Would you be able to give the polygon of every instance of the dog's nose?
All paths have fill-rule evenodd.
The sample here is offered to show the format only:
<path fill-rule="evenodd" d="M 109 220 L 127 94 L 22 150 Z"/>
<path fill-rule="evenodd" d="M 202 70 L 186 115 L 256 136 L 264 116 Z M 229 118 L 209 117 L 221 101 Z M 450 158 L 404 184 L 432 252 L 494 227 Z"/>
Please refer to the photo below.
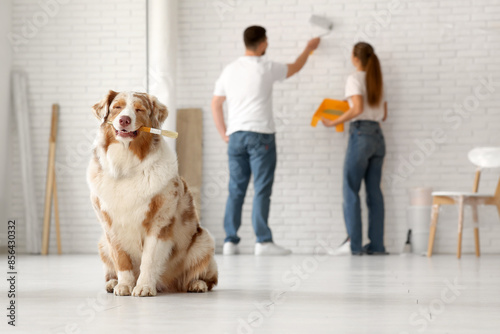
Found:
<path fill-rule="evenodd" d="M 121 116 L 119 120 L 119 124 L 124 127 L 129 126 L 131 122 L 131 118 L 128 116 Z"/>

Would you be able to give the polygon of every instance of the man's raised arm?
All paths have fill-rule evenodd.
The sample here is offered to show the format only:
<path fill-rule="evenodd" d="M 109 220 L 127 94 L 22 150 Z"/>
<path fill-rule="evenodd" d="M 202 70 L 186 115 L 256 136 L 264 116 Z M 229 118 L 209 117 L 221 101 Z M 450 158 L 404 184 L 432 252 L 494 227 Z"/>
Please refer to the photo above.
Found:
<path fill-rule="evenodd" d="M 310 40 L 307 44 L 304 50 L 296 60 L 295 62 L 291 64 L 287 64 L 288 67 L 287 78 L 291 77 L 293 75 L 301 70 L 305 64 L 308 58 L 312 51 L 314 51 L 318 46 L 320 42 L 320 38 L 318 37 Z"/>

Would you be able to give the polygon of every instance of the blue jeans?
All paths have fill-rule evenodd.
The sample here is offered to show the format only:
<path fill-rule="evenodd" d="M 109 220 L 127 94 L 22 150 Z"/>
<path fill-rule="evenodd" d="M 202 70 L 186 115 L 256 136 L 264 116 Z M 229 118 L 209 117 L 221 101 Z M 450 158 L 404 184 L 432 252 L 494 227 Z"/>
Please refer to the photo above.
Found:
<path fill-rule="evenodd" d="M 380 187 L 383 161 L 385 154 L 385 144 L 384 137 L 378 122 L 368 121 L 355 121 L 350 124 L 349 133 L 349 141 L 344 165 L 343 178 L 343 201 L 344 217 L 348 234 L 351 241 L 351 250 L 352 254 L 369 253 L 384 253 L 384 200 Z M 368 231 L 369 243 L 362 248 L 362 232 L 361 209 L 359 193 L 362 180 L 365 180 L 366 200 L 368 211 Z"/>
<path fill-rule="evenodd" d="M 242 208 L 244 201 L 251 174 L 253 173 L 254 179 L 254 188 L 255 192 L 253 201 L 252 216 L 252 224 L 257 238 L 257 242 L 272 242 L 272 233 L 268 225 L 268 219 L 270 207 L 270 200 L 277 158 L 276 151 L 275 135 L 244 131 L 239 131 L 230 135 L 228 147 L 229 165 L 230 176 L 229 185 L 229 195 L 226 206 L 224 221 L 224 227 L 226 234 L 225 242 L 239 243 L 240 239 L 237 235 L 238 230 L 241 225 Z"/>

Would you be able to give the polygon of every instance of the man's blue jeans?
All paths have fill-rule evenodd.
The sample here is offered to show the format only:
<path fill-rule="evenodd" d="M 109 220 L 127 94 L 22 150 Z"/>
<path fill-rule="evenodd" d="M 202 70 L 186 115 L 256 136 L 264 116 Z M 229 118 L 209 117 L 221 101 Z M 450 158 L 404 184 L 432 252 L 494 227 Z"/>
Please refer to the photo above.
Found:
<path fill-rule="evenodd" d="M 257 242 L 272 242 L 272 233 L 268 225 L 268 219 L 270 207 L 270 200 L 276 164 L 276 150 L 275 135 L 244 131 L 239 131 L 230 135 L 228 147 L 229 165 L 230 176 L 229 185 L 229 196 L 227 200 L 224 222 L 224 226 L 226 234 L 225 242 L 232 242 L 237 244 L 241 240 L 237 235 L 238 230 L 241 225 L 242 209 L 251 174 L 253 173 L 255 194 L 254 195 L 252 213 L 252 224 L 257 238 Z"/>
<path fill-rule="evenodd" d="M 350 124 L 349 135 L 349 141 L 344 165 L 343 180 L 343 201 L 344 217 L 348 234 L 351 241 L 351 250 L 352 254 L 369 253 L 384 253 L 384 200 L 380 187 L 383 161 L 385 154 L 385 144 L 384 137 L 378 122 L 368 121 L 355 121 Z M 369 243 L 362 248 L 362 232 L 361 209 L 359 193 L 362 180 L 365 180 L 366 200 L 368 211 L 368 231 Z"/>

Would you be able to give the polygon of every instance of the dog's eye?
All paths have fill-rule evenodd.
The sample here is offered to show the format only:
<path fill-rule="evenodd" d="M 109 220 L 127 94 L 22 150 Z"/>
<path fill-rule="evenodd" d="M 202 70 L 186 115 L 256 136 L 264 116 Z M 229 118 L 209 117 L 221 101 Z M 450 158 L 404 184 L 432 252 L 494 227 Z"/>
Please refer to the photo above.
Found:
<path fill-rule="evenodd" d="M 121 109 L 121 106 L 114 106 L 113 109 Z"/>
<path fill-rule="evenodd" d="M 139 108 L 135 109 L 136 112 L 144 112 L 144 110 Z"/>

